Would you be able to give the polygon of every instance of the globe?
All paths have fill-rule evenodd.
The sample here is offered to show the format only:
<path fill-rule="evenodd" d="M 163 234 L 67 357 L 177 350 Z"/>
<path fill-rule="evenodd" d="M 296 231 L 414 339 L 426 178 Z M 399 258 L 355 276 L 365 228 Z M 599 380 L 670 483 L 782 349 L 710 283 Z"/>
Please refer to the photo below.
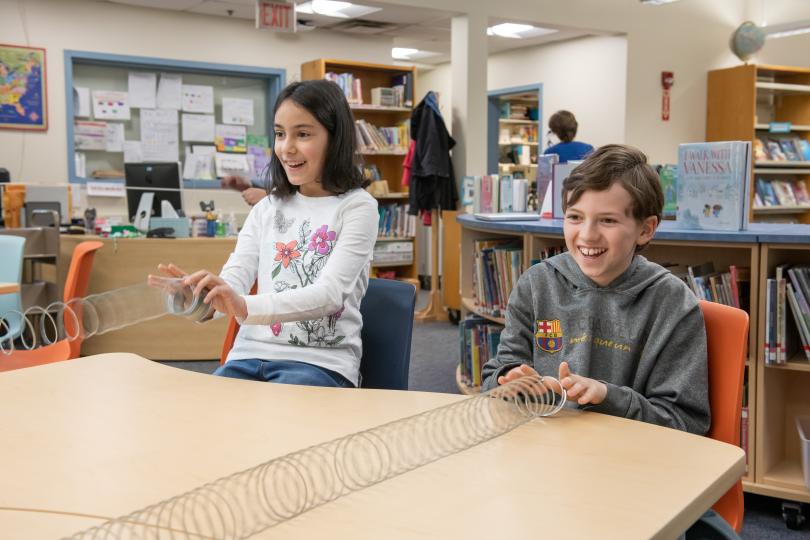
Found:
<path fill-rule="evenodd" d="M 730 47 L 733 53 L 744 62 L 745 62 L 764 46 L 766 36 L 764 30 L 751 21 L 746 21 L 739 26 L 732 35 L 730 42 Z"/>

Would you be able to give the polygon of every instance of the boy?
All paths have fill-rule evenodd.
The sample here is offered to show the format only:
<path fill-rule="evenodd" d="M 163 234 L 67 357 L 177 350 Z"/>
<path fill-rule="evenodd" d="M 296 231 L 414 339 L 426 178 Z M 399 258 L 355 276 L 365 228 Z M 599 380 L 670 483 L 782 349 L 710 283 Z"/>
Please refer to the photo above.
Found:
<path fill-rule="evenodd" d="M 685 284 L 662 267 L 637 254 L 652 239 L 661 218 L 664 197 L 656 173 L 646 162 L 646 155 L 633 147 L 611 144 L 597 149 L 563 183 L 564 235 L 568 252 L 539 263 L 522 274 L 511 295 L 497 356 L 483 367 L 484 390 L 533 373 L 558 377 L 569 398 L 585 409 L 639 420 L 703 435 L 710 425 L 705 325 L 697 300 Z"/>

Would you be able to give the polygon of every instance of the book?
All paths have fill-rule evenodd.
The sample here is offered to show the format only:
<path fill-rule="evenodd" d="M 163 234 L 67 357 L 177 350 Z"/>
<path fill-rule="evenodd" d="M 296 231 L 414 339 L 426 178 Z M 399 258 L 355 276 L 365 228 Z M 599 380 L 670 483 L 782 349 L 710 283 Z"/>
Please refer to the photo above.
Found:
<path fill-rule="evenodd" d="M 659 178 L 664 196 L 663 217 L 675 217 L 677 213 L 677 166 L 665 164 L 658 167 Z"/>
<path fill-rule="evenodd" d="M 769 156 L 766 150 L 765 145 L 762 140 L 757 138 L 753 142 L 753 148 L 754 158 L 756 162 L 769 160 Z"/>
<path fill-rule="evenodd" d="M 771 183 L 780 206 L 796 206 L 797 202 L 795 198 L 793 190 L 789 182 L 781 180 L 773 180 Z"/>
<path fill-rule="evenodd" d="M 800 156 L 793 144 L 793 140 L 788 138 L 779 139 L 779 145 L 788 161 L 800 161 Z"/>
<path fill-rule="evenodd" d="M 688 143 L 679 145 L 678 180 L 677 184 L 678 204 L 676 222 L 680 228 L 689 229 L 737 231 L 747 229 L 750 199 L 748 195 L 751 159 L 751 143 L 747 141 L 728 141 L 724 142 Z"/>
<path fill-rule="evenodd" d="M 770 139 L 766 144 L 767 149 L 770 160 L 775 161 L 786 161 L 787 159 L 780 146 L 778 141 Z"/>
<path fill-rule="evenodd" d="M 556 165 L 559 161 L 559 156 L 556 154 L 543 154 L 537 156 L 536 187 L 536 192 L 538 213 L 542 214 L 543 207 L 550 201 L 545 200 L 546 194 L 549 193 L 548 187 L 552 184 L 555 163 Z M 550 212 L 549 215 L 542 217 L 551 217 Z"/>
<path fill-rule="evenodd" d="M 810 141 L 803 139 L 798 139 L 798 148 L 801 154 L 802 161 L 810 161 Z"/>
<path fill-rule="evenodd" d="M 779 204 L 774 188 L 771 182 L 758 177 L 756 180 L 756 192 L 760 197 L 765 207 L 774 206 L 778 206 Z"/>

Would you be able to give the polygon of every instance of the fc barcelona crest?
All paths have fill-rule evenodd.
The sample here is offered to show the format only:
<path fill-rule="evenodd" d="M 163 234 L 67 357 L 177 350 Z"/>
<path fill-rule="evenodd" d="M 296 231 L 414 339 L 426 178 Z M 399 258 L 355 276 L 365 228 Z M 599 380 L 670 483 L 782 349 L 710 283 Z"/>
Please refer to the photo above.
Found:
<path fill-rule="evenodd" d="M 563 333 L 561 327 L 560 320 L 556 319 L 554 320 L 536 320 L 536 328 L 535 339 L 538 347 L 542 350 L 551 353 L 555 353 L 561 350 L 563 342 Z"/>

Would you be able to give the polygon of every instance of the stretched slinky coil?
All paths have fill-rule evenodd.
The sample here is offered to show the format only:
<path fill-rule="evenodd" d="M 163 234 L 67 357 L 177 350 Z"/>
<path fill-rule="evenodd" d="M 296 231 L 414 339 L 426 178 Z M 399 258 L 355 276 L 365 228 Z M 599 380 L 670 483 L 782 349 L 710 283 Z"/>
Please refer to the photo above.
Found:
<path fill-rule="evenodd" d="M 285 455 L 209 483 L 195 489 L 76 534 L 70 538 L 74 540 L 125 539 L 244 539 L 347 494 L 370 486 L 486 441 L 509 431 L 530 420 L 555 414 L 565 405 L 566 393 L 557 380 L 549 377 L 524 377 L 474 397 Z"/>
<path fill-rule="evenodd" d="M 202 301 L 207 291 L 195 296 L 192 288 L 184 284 L 180 278 L 153 278 L 157 286 L 150 286 L 145 283 L 130 286 L 65 302 L 56 302 L 46 307 L 35 306 L 23 311 L 10 311 L 0 314 L 0 351 L 8 355 L 15 349 L 30 350 L 62 340 L 74 341 L 79 338 L 85 339 L 168 314 L 184 317 L 198 322 L 208 317 L 212 308 Z"/>

